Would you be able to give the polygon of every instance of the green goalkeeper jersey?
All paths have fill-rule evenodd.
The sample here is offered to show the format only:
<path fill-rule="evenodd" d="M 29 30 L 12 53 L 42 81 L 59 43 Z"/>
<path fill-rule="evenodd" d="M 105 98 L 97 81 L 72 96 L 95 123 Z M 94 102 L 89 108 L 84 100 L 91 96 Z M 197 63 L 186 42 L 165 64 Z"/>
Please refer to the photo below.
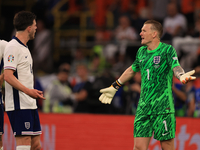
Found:
<path fill-rule="evenodd" d="M 173 113 L 175 112 L 174 105 L 172 90 L 173 68 L 180 65 L 178 61 L 177 54 L 175 50 L 171 45 L 160 42 L 159 46 L 154 50 L 147 50 L 147 46 L 143 46 L 139 48 L 138 53 L 137 51 L 136 59 L 132 65 L 132 68 L 134 72 L 142 71 L 141 72 L 141 91 L 140 98 L 137 109 L 137 114 L 144 114 L 148 115 L 153 114 L 160 114 Z"/>

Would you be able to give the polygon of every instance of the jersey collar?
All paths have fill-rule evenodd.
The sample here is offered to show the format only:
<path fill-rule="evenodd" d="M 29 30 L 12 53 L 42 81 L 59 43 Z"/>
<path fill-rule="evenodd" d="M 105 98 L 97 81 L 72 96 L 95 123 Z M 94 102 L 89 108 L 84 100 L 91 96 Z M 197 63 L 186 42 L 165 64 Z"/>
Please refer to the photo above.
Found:
<path fill-rule="evenodd" d="M 13 36 L 12 40 L 13 39 L 14 39 L 18 41 L 19 43 L 27 48 L 29 48 L 21 42 L 16 36 Z"/>
<path fill-rule="evenodd" d="M 160 49 L 162 43 L 160 42 L 158 47 L 157 48 L 153 50 L 149 50 L 147 49 L 148 54 L 149 53 L 152 53 L 158 50 L 159 49 Z"/>

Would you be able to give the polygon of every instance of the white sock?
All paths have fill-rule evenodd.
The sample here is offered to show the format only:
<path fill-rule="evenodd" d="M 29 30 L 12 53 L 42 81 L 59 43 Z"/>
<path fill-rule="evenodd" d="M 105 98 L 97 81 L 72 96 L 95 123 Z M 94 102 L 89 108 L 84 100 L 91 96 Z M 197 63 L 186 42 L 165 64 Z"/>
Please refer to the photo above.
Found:
<path fill-rule="evenodd" d="M 18 147 L 17 145 L 16 150 L 30 150 L 31 148 L 31 146 L 29 145 L 21 145 L 19 146 Z"/>
<path fill-rule="evenodd" d="M 3 145 L 0 149 L 1 150 L 3 150 Z"/>

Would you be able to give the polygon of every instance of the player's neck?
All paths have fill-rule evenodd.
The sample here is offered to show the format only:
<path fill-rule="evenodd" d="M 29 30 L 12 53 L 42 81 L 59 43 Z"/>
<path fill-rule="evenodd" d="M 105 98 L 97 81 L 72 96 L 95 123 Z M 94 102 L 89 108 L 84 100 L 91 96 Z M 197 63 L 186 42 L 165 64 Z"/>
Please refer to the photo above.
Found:
<path fill-rule="evenodd" d="M 18 31 L 18 33 L 17 31 L 15 36 L 25 45 L 27 45 L 27 43 L 29 40 L 28 34 L 27 36 L 26 33 L 22 31 Z"/>
<path fill-rule="evenodd" d="M 149 50 L 153 50 L 157 48 L 159 46 L 160 42 L 159 40 L 154 40 L 156 41 L 151 41 L 153 42 L 149 43 L 149 45 L 147 45 L 147 49 Z"/>

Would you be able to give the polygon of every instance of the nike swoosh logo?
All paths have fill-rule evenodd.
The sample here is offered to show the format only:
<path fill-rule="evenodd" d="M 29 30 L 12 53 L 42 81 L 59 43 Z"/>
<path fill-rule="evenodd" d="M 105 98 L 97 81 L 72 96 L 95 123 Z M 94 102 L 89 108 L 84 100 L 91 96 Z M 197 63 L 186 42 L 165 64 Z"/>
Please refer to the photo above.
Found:
<path fill-rule="evenodd" d="M 164 134 L 161 135 L 164 136 L 168 134 L 170 133 L 168 132 Z"/>

